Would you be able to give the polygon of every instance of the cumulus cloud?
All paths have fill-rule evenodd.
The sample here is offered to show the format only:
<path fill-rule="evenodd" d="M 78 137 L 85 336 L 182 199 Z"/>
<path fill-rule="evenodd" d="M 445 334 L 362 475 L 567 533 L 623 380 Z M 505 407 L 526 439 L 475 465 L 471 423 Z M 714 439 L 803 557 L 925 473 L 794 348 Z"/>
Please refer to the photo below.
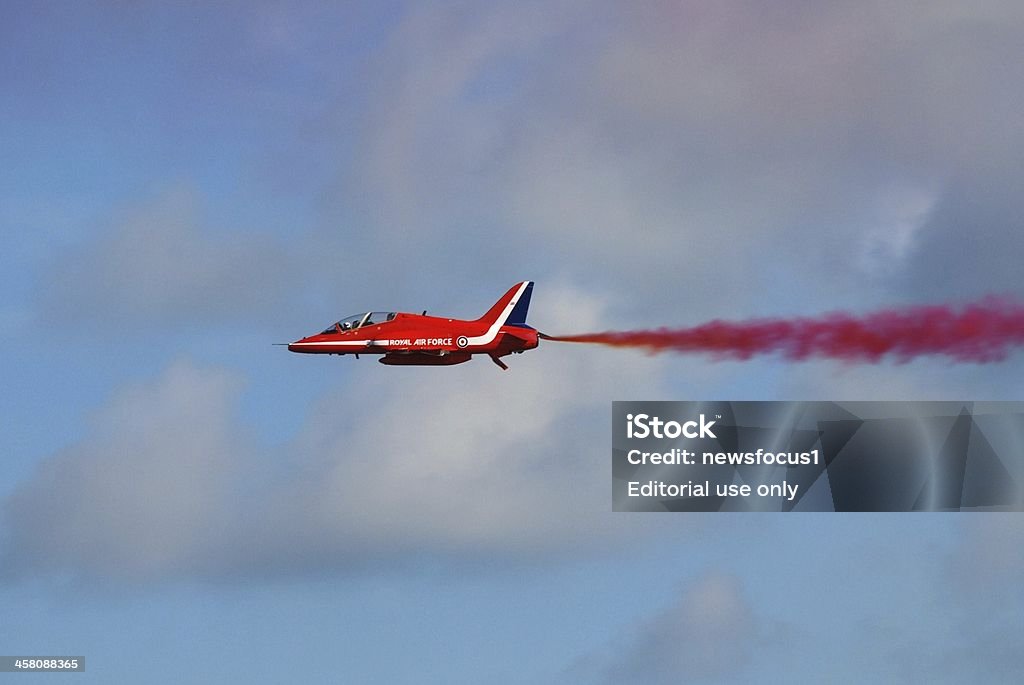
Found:
<path fill-rule="evenodd" d="M 365 236 L 368 246 L 387 244 L 392 254 L 412 254 L 437 240 L 455 239 L 480 260 L 449 260 L 455 273 L 504 268 L 507 263 L 552 267 L 542 256 L 547 249 L 559 255 L 557 269 L 576 280 L 675 308 L 685 293 L 688 317 L 778 309 L 780 300 L 815 309 L 871 299 L 945 295 L 1013 286 L 1008 256 L 1017 240 L 1010 217 L 1020 214 L 1011 193 L 990 197 L 991 184 L 1012 189 L 1023 138 L 1017 121 L 1022 96 L 1007 68 L 1024 58 L 1018 36 L 1024 15 L 1013 3 L 989 1 L 964 12 L 956 3 L 930 3 L 909 9 L 882 3 L 813 4 L 736 2 L 653 3 L 638 7 L 607 3 L 530 4 L 524 9 L 432 7 L 408 15 L 370 67 L 374 80 L 391 85 L 376 92 L 361 122 L 365 141 L 339 195 L 376 229 Z M 921 291 L 925 282 L 949 283 L 948 289 Z M 498 263 L 487 257 L 495 244 L 501 247 Z M 961 256 L 963 268 L 944 274 Z M 438 267 L 411 262 L 412 270 Z"/>
<path fill-rule="evenodd" d="M 743 581 L 729 572 L 709 572 L 691 580 L 675 595 L 633 625 L 622 626 L 612 641 L 573 663 L 566 674 L 576 681 L 617 683 L 748 682 L 766 674 L 783 674 L 796 681 L 887 682 L 1013 682 L 1024 665 L 1021 637 L 1024 596 L 1019 581 L 1024 565 L 1021 553 L 1023 529 L 1012 514 L 977 514 L 961 520 L 910 521 L 898 516 L 880 515 L 876 521 L 831 521 L 786 523 L 803 539 L 817 539 L 815 528 L 839 543 L 791 544 L 785 534 L 771 535 L 775 557 L 753 549 L 738 552 L 736 573 L 760 583 L 780 572 L 784 587 L 758 598 L 768 600 L 753 605 Z"/>
<path fill-rule="evenodd" d="M 254 451 L 249 432 L 233 419 L 242 381 L 230 373 L 177 361 L 156 380 L 123 389 L 95 414 L 88 437 L 41 462 L 34 476 L 3 502 L 3 568 L 8 572 L 29 574 L 38 571 L 69 571 L 77 575 L 131 580 L 194 571 L 236 515 L 235 487 Z"/>
<path fill-rule="evenodd" d="M 289 248 L 258 238 L 220 240 L 191 215 L 195 198 L 178 197 L 145 206 L 50 269 L 47 301 L 60 313 L 97 318 L 142 317 L 162 307 L 165 316 L 254 319 L 253 312 L 285 311 L 288 276 L 306 273 L 314 291 L 401 297 L 441 273 L 462 283 L 560 275 L 614 297 L 615 313 L 634 309 L 639 298 L 685 325 L 710 316 L 783 313 L 912 298 L 961 297 L 991 290 L 1019 290 L 1011 257 L 1019 243 L 1017 177 L 1024 127 L 1017 126 L 1022 94 L 1010 66 L 1024 59 L 1019 39 L 1024 14 L 1013 2 L 929 3 L 909 9 L 884 3 L 760 3 L 732 0 L 632 5 L 597 2 L 520 3 L 510 7 L 456 3 L 412 9 L 360 69 L 368 88 L 294 105 L 324 109 L 312 136 L 326 166 L 319 226 Z M 288 262 L 287 254 L 301 255 L 302 268 Z M 285 23 L 286 44 L 296 27 Z M 328 81 L 323 88 L 352 88 Z"/>
<path fill-rule="evenodd" d="M 296 575 L 350 570 L 386 559 L 397 566 L 424 555 L 443 560 L 525 559 L 595 549 L 621 541 L 621 527 L 610 512 L 607 463 L 609 401 L 623 393 L 656 392 L 661 361 L 645 358 L 610 364 L 599 350 L 560 354 L 553 349 L 512 359 L 508 373 L 477 360 L 459 367 L 393 370 L 362 359 L 348 384 L 322 396 L 299 434 L 280 446 L 257 445 L 252 427 L 236 419 L 240 388 L 232 374 L 183 362 L 170 366 L 158 379 L 124 389 L 99 410 L 88 437 L 48 459 L 4 504 L 4 564 L 10 572 L 67 574 L 102 580 L 150 580 L 198 577 Z M 568 287 L 545 299 L 549 315 L 592 325 L 602 309 L 598 301 Z"/>
<path fill-rule="evenodd" d="M 446 231 L 435 219 L 474 207 L 473 198 L 464 194 L 468 189 L 481 190 L 497 179 L 490 174 L 505 152 L 511 119 L 520 115 L 530 89 L 530 73 L 581 9 L 575 2 L 538 2 L 530 0 L 513 6 L 461 3 L 412 9 L 404 18 L 371 65 L 375 75 L 389 86 L 375 90 L 367 101 L 364 125 L 366 138 L 357 170 L 361 187 L 373 191 L 375 198 L 388 198 L 379 204 L 386 234 L 402 230 L 402 223 L 426 224 L 435 231 Z M 474 170 L 485 174 L 475 179 Z"/>
<path fill-rule="evenodd" d="M 719 682 L 741 674 L 750 663 L 765 625 L 751 607 L 737 578 L 731 575 L 712 572 L 693 580 L 667 608 L 638 625 L 623 650 L 607 668 L 605 680 L 610 683 L 630 682 L 641 683 Z"/>
<path fill-rule="evenodd" d="M 126 211 L 95 236 L 78 245 L 66 249 L 49 264 L 42 286 L 41 300 L 47 321 L 59 320 L 87 326 L 102 324 L 173 324 L 185 322 L 252 321 L 285 301 L 294 263 L 288 249 L 270 237 L 238 232 L 219 232 L 202 221 L 199 194 L 187 185 L 164 190 Z"/>
<path fill-rule="evenodd" d="M 894 280 L 894 284 L 918 300 L 944 298 L 962 300 L 993 292 L 1024 297 L 1024 283 L 1021 279 L 1017 256 L 1024 252 L 1024 238 L 1020 218 L 1024 213 L 1024 200 L 1018 190 L 1021 169 L 1016 159 L 1012 163 L 989 165 L 970 174 L 962 174 L 951 180 L 919 229 L 911 249 L 907 251 L 902 270 Z M 1024 137 L 1018 142 L 1007 141 L 1012 150 L 1024 150 Z"/>

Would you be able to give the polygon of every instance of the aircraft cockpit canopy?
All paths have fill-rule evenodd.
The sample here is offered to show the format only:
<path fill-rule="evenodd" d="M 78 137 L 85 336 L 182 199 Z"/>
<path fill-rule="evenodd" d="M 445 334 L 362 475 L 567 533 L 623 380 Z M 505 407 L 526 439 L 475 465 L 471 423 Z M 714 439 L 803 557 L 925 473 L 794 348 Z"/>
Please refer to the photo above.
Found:
<path fill-rule="evenodd" d="M 348 331 L 367 326 L 372 325 L 380 324 L 392 321 L 396 316 L 396 312 L 367 312 L 361 314 L 350 316 L 342 319 L 334 324 L 323 332 L 325 334 Z"/>

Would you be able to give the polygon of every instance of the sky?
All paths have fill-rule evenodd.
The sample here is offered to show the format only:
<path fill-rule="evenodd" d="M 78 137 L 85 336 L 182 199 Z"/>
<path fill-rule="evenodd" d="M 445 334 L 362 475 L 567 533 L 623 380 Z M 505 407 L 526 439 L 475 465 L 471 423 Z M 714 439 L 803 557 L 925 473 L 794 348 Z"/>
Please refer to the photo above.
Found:
<path fill-rule="evenodd" d="M 8 2 L 0 4 L 0 332 L 5 353 L 0 368 L 0 654 L 84 654 L 88 669 L 75 682 L 709 683 L 766 682 L 1018 682 L 1024 667 L 1024 519 L 1014 514 L 627 514 L 611 512 L 609 450 L 612 400 L 1020 400 L 1021 354 L 988 366 L 933 360 L 865 365 L 756 359 L 744 363 L 547 344 L 500 369 L 478 360 L 450 368 L 383 367 L 370 359 L 318 359 L 273 348 L 369 308 L 478 317 L 514 282 L 535 280 L 529 323 L 550 334 L 757 316 L 784 316 L 930 302 L 965 302 L 990 293 L 1022 298 L 1024 142 L 1024 9 L 1018 2 L 709 2 L 257 3 Z"/>

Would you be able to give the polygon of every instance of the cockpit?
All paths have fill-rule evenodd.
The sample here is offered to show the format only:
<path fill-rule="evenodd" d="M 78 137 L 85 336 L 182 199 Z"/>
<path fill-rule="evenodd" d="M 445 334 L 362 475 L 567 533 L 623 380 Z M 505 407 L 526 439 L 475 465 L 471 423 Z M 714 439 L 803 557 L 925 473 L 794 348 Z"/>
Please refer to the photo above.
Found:
<path fill-rule="evenodd" d="M 350 316 L 342 319 L 331 326 L 322 333 L 327 334 L 341 332 L 345 332 L 372 325 L 386 323 L 392 321 L 396 316 L 396 312 L 366 312 L 366 313 Z"/>

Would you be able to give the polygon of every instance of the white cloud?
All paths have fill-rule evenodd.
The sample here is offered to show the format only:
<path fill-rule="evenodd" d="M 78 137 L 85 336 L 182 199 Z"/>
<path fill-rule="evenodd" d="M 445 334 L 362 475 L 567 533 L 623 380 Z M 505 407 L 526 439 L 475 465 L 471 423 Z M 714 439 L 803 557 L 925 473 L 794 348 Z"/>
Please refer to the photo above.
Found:
<path fill-rule="evenodd" d="M 701 318 L 723 312 L 763 312 L 783 298 L 815 309 L 879 292 L 899 277 L 926 232 L 921 216 L 950 190 L 935 185 L 957 173 L 985 180 L 1003 173 L 987 159 L 1016 159 L 1024 138 L 1009 123 L 1019 110 L 1020 89 L 1007 87 L 1006 65 L 1020 61 L 1020 43 L 1012 40 L 1024 17 L 1011 3 L 989 2 L 968 12 L 943 2 L 907 11 L 882 4 L 817 6 L 804 3 L 737 3 L 661 3 L 639 7 L 597 3 L 534 4 L 522 9 L 427 8 L 410 15 L 371 65 L 371 78 L 379 85 L 363 118 L 365 142 L 340 194 L 363 209 L 374 225 L 372 246 L 385 246 L 390 256 L 408 257 L 408 269 L 439 268 L 438 259 L 458 270 L 490 269 L 491 260 L 453 260 L 433 252 L 423 268 L 417 255 L 440 240 L 457 240 L 463 252 L 483 253 L 499 242 L 510 263 L 545 264 L 531 254 L 555 253 L 559 270 L 582 283 L 611 279 L 615 289 L 666 307 L 686 296 L 690 315 Z M 983 264 L 999 259 L 998 252 L 972 247 L 962 233 L 950 251 L 980 252 Z M 993 227 L 991 240 L 1012 239 L 1004 227 Z M 928 188 L 925 203 L 912 195 Z"/>
<path fill-rule="evenodd" d="M 287 248 L 266 236 L 242 232 L 216 232 L 200 220 L 199 195 L 186 185 L 160 191 L 157 195 L 124 212 L 94 239 L 64 250 L 48 267 L 42 287 L 42 300 L 48 321 L 59 320 L 89 327 L 112 323 L 155 324 L 170 325 L 183 322 L 238 321 L 261 320 L 261 314 L 282 304 L 288 296 L 289 276 L 294 264 Z"/>
<path fill-rule="evenodd" d="M 318 228 L 289 248 L 258 238 L 212 240 L 210 229 L 189 215 L 195 198 L 174 197 L 143 207 L 101 238 L 50 268 L 49 312 L 93 320 L 152 317 L 257 320 L 288 308 L 287 288 L 302 276 L 312 292 L 376 293 L 401 297 L 437 274 L 475 284 L 483 274 L 501 280 L 561 274 L 585 284 L 670 312 L 681 325 L 720 315 L 771 314 L 797 305 L 808 311 L 908 290 L 950 293 L 1016 287 L 1014 262 L 1017 206 L 1015 162 L 1024 139 L 1013 123 L 1022 103 L 1008 66 L 1021 62 L 1019 32 L 1024 16 L 1012 3 L 986 2 L 966 12 L 954 3 L 934 3 L 909 11 L 880 4 L 658 3 L 642 7 L 600 2 L 521 3 L 511 7 L 462 4 L 414 8 L 359 69 L 367 88 L 351 93 L 351 74 L 328 87 L 342 88 L 314 127 L 317 149 L 343 152 L 325 178 Z M 285 23 L 282 36 L 268 39 L 287 43 L 295 27 Z M 324 108 L 322 95 L 294 107 Z M 1001 178 L 1007 193 L 987 192 Z"/>
<path fill-rule="evenodd" d="M 663 611 L 641 623 L 620 653 L 615 656 L 606 673 L 606 682 L 665 683 L 696 682 L 720 682 L 742 673 L 749 664 L 764 628 L 748 601 L 736 576 L 719 573 L 708 573 L 694 581 Z"/>
<path fill-rule="evenodd" d="M 237 382 L 229 373 L 178 362 L 153 381 L 124 389 L 99 411 L 87 438 L 43 462 L 35 475 L 5 503 L 6 566 L 25 572 L 54 572 L 101 579 L 153 580 L 162 578 L 319 573 L 344 570 L 385 557 L 399 562 L 419 553 L 450 559 L 509 558 L 554 555 L 611 545 L 622 539 L 623 528 L 610 511 L 607 418 L 611 400 L 657 389 L 662 361 L 639 357 L 610 359 L 603 351 L 580 348 L 562 354 L 557 346 L 510 359 L 511 371 L 503 372 L 486 360 L 449 368 L 388 368 L 363 358 L 349 382 L 323 397 L 296 439 L 271 450 L 254 445 L 252 428 L 234 419 L 240 394 Z M 582 293 L 565 288 L 546 299 L 548 315 L 595 326 L 599 303 Z M 308 359 L 311 364 L 335 362 L 330 359 Z"/>
<path fill-rule="evenodd" d="M 253 449 L 248 431 L 232 419 L 240 389 L 240 380 L 223 371 L 198 368 L 186 362 L 176 362 L 157 380 L 123 389 L 95 414 L 89 437 L 42 462 L 30 481 L 21 485 L 4 504 L 5 540 L 3 559 L 8 568 L 20 572 L 46 571 L 69 572 L 81 576 L 132 580 L 195 570 L 234 516 L 233 491 Z"/>
<path fill-rule="evenodd" d="M 529 2 L 501 6 L 448 5 L 443 7 L 417 8 L 406 16 L 372 64 L 372 79 L 382 86 L 373 90 L 366 107 L 364 144 L 353 180 L 372 193 L 371 199 L 380 218 L 379 228 L 386 239 L 401 237 L 403 242 L 421 241 L 424 227 L 434 234 L 445 234 L 452 229 L 444 220 L 473 206 L 473 193 L 481 187 L 476 172 L 491 165 L 501 153 L 509 124 L 509 109 L 493 99 L 474 95 L 474 88 L 512 88 L 502 73 L 491 74 L 497 65 L 530 57 L 567 24 L 566 4 Z"/>
<path fill-rule="evenodd" d="M 878 208 L 871 224 L 865 227 L 857 258 L 860 266 L 867 277 L 885 277 L 894 275 L 906 267 L 906 260 L 912 252 L 918 232 L 922 229 L 936 202 L 936 193 L 916 189 L 894 188 L 884 193 L 878 202 Z"/>

